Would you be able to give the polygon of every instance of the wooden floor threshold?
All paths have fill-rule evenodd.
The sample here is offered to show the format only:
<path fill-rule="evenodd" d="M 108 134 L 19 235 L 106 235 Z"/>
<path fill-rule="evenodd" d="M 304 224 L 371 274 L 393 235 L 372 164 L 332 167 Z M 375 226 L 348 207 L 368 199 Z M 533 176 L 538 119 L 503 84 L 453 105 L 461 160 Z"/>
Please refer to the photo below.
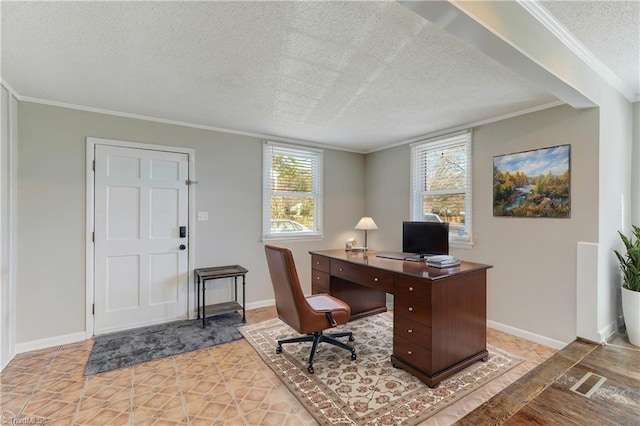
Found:
<path fill-rule="evenodd" d="M 640 376 L 636 375 L 640 349 L 626 342 L 622 344 L 597 344 L 581 340 L 576 340 L 552 356 L 456 423 L 460 425 L 499 425 L 546 424 L 575 426 L 589 424 L 597 425 L 640 424 Z"/>

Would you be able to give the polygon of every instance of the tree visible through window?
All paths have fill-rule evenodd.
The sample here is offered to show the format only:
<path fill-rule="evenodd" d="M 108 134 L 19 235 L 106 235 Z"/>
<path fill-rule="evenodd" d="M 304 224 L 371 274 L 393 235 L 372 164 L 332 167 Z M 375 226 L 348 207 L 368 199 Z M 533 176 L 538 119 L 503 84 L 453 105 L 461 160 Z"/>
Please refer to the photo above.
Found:
<path fill-rule="evenodd" d="M 411 145 L 412 187 L 412 220 L 449 222 L 450 242 L 471 242 L 471 132 L 463 132 Z"/>
<path fill-rule="evenodd" d="M 264 146 L 264 178 L 263 239 L 303 236 L 321 235 L 322 189 L 322 151 L 314 149 L 278 144 L 267 142 Z"/>

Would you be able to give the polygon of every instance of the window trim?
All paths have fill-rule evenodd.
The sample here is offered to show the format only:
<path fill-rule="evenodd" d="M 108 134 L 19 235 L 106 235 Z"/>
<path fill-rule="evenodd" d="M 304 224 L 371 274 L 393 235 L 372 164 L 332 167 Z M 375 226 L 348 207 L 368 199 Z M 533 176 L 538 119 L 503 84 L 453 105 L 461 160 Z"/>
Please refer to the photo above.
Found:
<path fill-rule="evenodd" d="M 438 193 L 448 194 L 461 193 L 465 194 L 465 228 L 469 236 L 461 237 L 456 234 L 449 232 L 451 247 L 465 247 L 469 248 L 473 246 L 473 167 L 472 144 L 473 134 L 471 129 L 462 131 L 443 135 L 423 140 L 410 144 L 410 187 L 411 191 L 410 202 L 410 210 L 411 220 L 423 220 L 423 196 L 428 194 L 432 195 Z M 418 151 L 429 151 L 456 146 L 464 145 L 466 149 L 466 188 L 461 190 L 441 191 L 418 191 L 419 182 L 424 182 L 424 175 L 418 176 L 419 171 L 418 162 L 419 158 Z"/>
<path fill-rule="evenodd" d="M 262 241 L 323 239 L 323 150 L 309 147 L 281 143 L 270 141 L 264 141 L 263 146 L 263 189 L 262 222 Z M 289 153 L 294 155 L 299 152 L 300 156 L 313 158 L 314 166 L 312 169 L 312 191 L 304 194 L 314 196 L 314 223 L 315 229 L 310 231 L 279 233 L 271 233 L 271 199 L 273 195 L 271 188 L 271 160 L 273 152 Z"/>

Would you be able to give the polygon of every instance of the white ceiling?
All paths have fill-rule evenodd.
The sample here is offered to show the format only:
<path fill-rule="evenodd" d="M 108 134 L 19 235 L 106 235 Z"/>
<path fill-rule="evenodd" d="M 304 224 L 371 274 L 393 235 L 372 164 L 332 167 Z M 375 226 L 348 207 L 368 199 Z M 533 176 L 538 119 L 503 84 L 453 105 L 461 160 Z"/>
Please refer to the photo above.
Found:
<path fill-rule="evenodd" d="M 432 133 L 558 103 L 557 98 L 397 2 L 117 2 L 1 2 L 2 19 L 2 80 L 24 100 L 85 107 L 246 133 L 305 141 L 360 152 L 368 152 Z M 593 53 L 637 98 L 640 90 L 640 2 L 571 1 L 542 3 L 581 45 Z"/>
<path fill-rule="evenodd" d="M 633 101 L 640 101 L 640 0 L 628 1 L 605 0 L 595 1 L 554 1 L 541 1 L 544 8 L 549 11 L 559 26 L 563 26 L 568 35 L 574 37 L 578 44 L 578 48 L 583 48 L 594 56 L 595 60 L 600 61 L 602 66 L 607 68 L 603 73 L 609 71 L 620 80 L 620 84 L 630 92 Z"/>

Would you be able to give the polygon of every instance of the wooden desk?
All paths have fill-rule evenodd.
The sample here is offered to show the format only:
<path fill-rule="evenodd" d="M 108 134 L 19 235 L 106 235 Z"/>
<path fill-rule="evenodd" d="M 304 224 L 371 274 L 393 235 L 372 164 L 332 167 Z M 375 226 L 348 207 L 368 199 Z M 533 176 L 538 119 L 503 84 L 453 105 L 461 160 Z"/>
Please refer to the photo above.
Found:
<path fill-rule="evenodd" d="M 394 323 L 392 364 L 411 373 L 431 387 L 476 361 L 489 359 L 486 347 L 486 271 L 491 265 L 466 262 L 455 268 L 441 269 L 429 267 L 423 262 L 415 262 L 378 258 L 373 251 L 365 252 L 352 252 L 343 250 L 312 251 L 312 293 L 328 293 L 339 298 L 351 306 L 352 311 L 351 320 L 386 311 L 386 292 L 394 295 Z"/>

